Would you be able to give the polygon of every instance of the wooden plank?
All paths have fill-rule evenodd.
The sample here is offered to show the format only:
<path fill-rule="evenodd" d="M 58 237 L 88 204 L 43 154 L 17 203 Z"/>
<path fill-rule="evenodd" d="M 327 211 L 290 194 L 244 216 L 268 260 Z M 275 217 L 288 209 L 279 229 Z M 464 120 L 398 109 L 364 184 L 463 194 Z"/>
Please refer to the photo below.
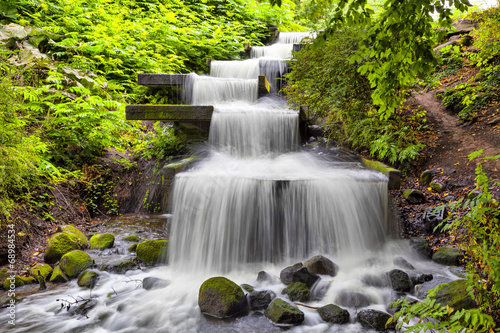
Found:
<path fill-rule="evenodd" d="M 126 120 L 153 120 L 176 121 L 205 121 L 210 122 L 214 108 L 213 106 L 203 106 L 181 105 L 126 105 Z"/>

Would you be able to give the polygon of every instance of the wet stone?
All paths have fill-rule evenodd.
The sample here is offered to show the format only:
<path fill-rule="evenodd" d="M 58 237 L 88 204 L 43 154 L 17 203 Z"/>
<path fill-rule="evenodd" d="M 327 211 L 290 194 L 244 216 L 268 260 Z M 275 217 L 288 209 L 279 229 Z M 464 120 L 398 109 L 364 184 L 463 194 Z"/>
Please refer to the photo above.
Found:
<path fill-rule="evenodd" d="M 258 274 L 257 279 L 257 281 L 262 282 L 272 282 L 273 279 L 271 275 L 264 271 L 260 271 Z"/>
<path fill-rule="evenodd" d="M 317 255 L 304 262 L 304 266 L 308 269 L 309 272 L 315 274 L 328 275 L 333 277 L 337 275 L 338 270 L 338 266 L 334 262 L 327 258 L 321 255 Z"/>
<path fill-rule="evenodd" d="M 396 257 L 395 259 L 394 257 L 393 263 L 397 266 L 405 269 L 414 270 L 414 266 L 410 264 L 407 260 L 402 257 Z"/>
<path fill-rule="evenodd" d="M 328 304 L 328 305 L 318 308 L 318 312 L 321 318 L 326 322 L 334 324 L 345 324 L 349 322 L 349 318 L 350 316 L 348 311 L 340 307 L 333 304 Z"/>
<path fill-rule="evenodd" d="M 413 285 L 409 276 L 406 272 L 403 271 L 398 269 L 395 269 L 388 272 L 388 276 L 390 280 L 393 290 L 399 292 L 409 292 L 413 289 Z"/>
<path fill-rule="evenodd" d="M 458 249 L 449 247 L 442 247 L 438 249 L 437 249 L 433 255 L 432 258 L 433 261 L 444 265 L 453 266 L 458 266 L 463 258 L 463 254 Z"/>
<path fill-rule="evenodd" d="M 143 289 L 149 290 L 154 289 L 162 288 L 167 286 L 171 283 L 167 280 L 161 279 L 162 278 L 151 277 L 147 277 L 143 279 L 142 285 Z"/>
<path fill-rule="evenodd" d="M 413 204 L 420 204 L 425 202 L 426 200 L 424 193 L 418 190 L 412 189 L 414 190 L 405 190 L 403 193 L 403 197 L 408 203 Z"/>
<path fill-rule="evenodd" d="M 289 299 L 293 302 L 293 301 L 306 302 L 310 300 L 310 291 L 306 284 L 302 282 L 293 282 L 285 288 L 282 292 L 282 294 L 284 294 L 288 295 Z"/>
<path fill-rule="evenodd" d="M 390 327 L 386 328 L 386 322 L 391 316 L 387 313 L 381 311 L 370 309 L 364 309 L 366 310 L 361 310 L 358 314 L 357 318 L 360 323 L 364 328 L 373 329 L 377 331 L 386 331 L 389 329 L 394 329 L 394 324 L 390 325 Z"/>
<path fill-rule="evenodd" d="M 311 273 L 306 267 L 302 267 L 292 274 L 292 282 L 301 282 L 306 284 L 308 288 L 310 288 L 321 278 L 315 274 Z"/>
<path fill-rule="evenodd" d="M 293 275 L 296 271 L 302 267 L 303 267 L 302 263 L 298 263 L 292 266 L 289 266 L 283 269 L 280 273 L 280 278 L 283 283 L 287 285 L 293 282 Z"/>
<path fill-rule="evenodd" d="M 253 292 L 254 291 L 254 287 L 248 284 L 243 284 L 239 286 L 245 291 L 249 293 Z"/>
<path fill-rule="evenodd" d="M 249 298 L 250 306 L 251 310 L 263 310 L 267 308 L 274 298 L 276 298 L 276 294 L 272 291 L 266 290 L 262 291 L 254 291 L 249 294 Z"/>
<path fill-rule="evenodd" d="M 304 313 L 298 309 L 298 308 L 287 303 L 281 299 L 274 299 L 264 313 L 264 315 L 270 320 L 278 326 L 288 326 L 297 325 L 301 324 L 304 320 Z"/>
<path fill-rule="evenodd" d="M 390 286 L 390 282 L 387 276 L 383 275 L 382 276 L 378 276 L 370 274 L 366 274 L 361 280 L 365 285 L 380 288 L 382 288 Z"/>
<path fill-rule="evenodd" d="M 342 306 L 356 308 L 360 308 L 365 307 L 373 303 L 371 299 L 368 295 L 356 291 L 344 290 L 339 293 L 334 302 Z"/>

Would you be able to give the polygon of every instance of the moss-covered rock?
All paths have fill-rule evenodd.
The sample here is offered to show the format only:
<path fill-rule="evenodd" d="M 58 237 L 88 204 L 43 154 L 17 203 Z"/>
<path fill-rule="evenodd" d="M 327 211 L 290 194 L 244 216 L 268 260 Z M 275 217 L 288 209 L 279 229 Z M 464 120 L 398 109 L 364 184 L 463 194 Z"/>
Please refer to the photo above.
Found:
<path fill-rule="evenodd" d="M 444 185 L 440 183 L 435 181 L 431 181 L 430 186 L 430 188 L 434 191 L 438 193 L 442 193 L 444 190 Z"/>
<path fill-rule="evenodd" d="M 372 329 L 378 331 L 386 331 L 390 329 L 394 329 L 394 324 L 392 324 L 386 328 L 386 323 L 391 316 L 387 313 L 381 311 L 370 309 L 362 310 L 358 313 L 357 319 L 364 328 Z"/>
<path fill-rule="evenodd" d="M 139 242 L 140 240 L 139 236 L 137 235 L 129 235 L 122 238 L 124 239 L 122 240 L 126 241 L 135 242 Z"/>
<path fill-rule="evenodd" d="M 451 308 L 456 310 L 477 308 L 477 305 L 470 295 L 467 290 L 467 280 L 460 279 L 450 282 L 446 284 L 441 284 L 439 289 L 434 298 L 439 303 L 443 306 L 447 305 Z"/>
<path fill-rule="evenodd" d="M 110 233 L 107 233 L 103 234 L 97 234 L 91 237 L 90 242 L 90 247 L 93 249 L 97 249 L 102 250 L 113 247 L 115 239 L 114 235 Z"/>
<path fill-rule="evenodd" d="M 83 248 L 88 247 L 88 240 L 86 236 L 78 229 L 72 225 L 66 225 L 58 228 L 57 232 L 62 232 L 66 234 L 74 240 L 80 245 L 80 248 Z"/>
<path fill-rule="evenodd" d="M 64 273 L 60 267 L 60 265 L 56 265 L 54 268 L 49 281 L 52 282 L 57 283 L 61 283 L 68 282 L 69 280 L 69 279 L 65 273 Z"/>
<path fill-rule="evenodd" d="M 248 312 L 248 304 L 243 290 L 235 283 L 224 277 L 214 277 L 207 280 L 200 286 L 198 304 L 202 313 L 219 318 L 226 318 L 244 315 Z"/>
<path fill-rule="evenodd" d="M 253 292 L 254 291 L 254 287 L 248 284 L 243 284 L 239 286 L 245 291 L 249 293 Z"/>
<path fill-rule="evenodd" d="M 294 306 L 291 305 L 281 299 L 274 299 L 264 313 L 265 317 L 272 321 L 274 323 L 279 326 L 288 326 L 297 325 L 301 324 L 304 320 L 304 313 Z"/>
<path fill-rule="evenodd" d="M 2 268 L 4 269 L 0 270 L 0 287 L 3 288 L 3 284 L 6 278 L 9 277 L 8 270 L 7 268 Z"/>
<path fill-rule="evenodd" d="M 422 174 L 420 176 L 419 183 L 421 186 L 425 186 L 429 184 L 434 176 L 435 175 L 437 174 L 437 170 L 435 169 L 429 169 L 422 172 Z"/>
<path fill-rule="evenodd" d="M 15 274 L 14 278 L 9 278 L 11 277 L 6 278 L 3 283 L 3 288 L 6 290 L 10 289 L 12 282 L 15 286 L 16 289 L 25 285 L 32 284 L 38 282 L 32 277 L 27 277 L 16 275 Z"/>
<path fill-rule="evenodd" d="M 135 244 L 131 244 L 128 248 L 128 251 L 131 252 L 136 252 L 138 244 L 139 243 L 133 243 Z"/>
<path fill-rule="evenodd" d="M 66 233 L 62 232 L 53 235 L 48 239 L 46 248 L 44 256 L 44 261 L 47 263 L 55 263 L 61 259 L 63 255 L 71 251 L 80 249 L 80 245 L 78 241 L 73 237 Z"/>
<path fill-rule="evenodd" d="M 149 241 L 142 242 L 137 244 L 136 253 L 138 258 L 142 261 L 147 264 L 156 264 L 162 262 L 162 260 L 166 259 L 168 251 L 168 240 L 147 240 Z"/>
<path fill-rule="evenodd" d="M 88 270 L 87 270 L 83 272 L 82 272 L 79 277 L 77 282 L 78 286 L 86 288 L 93 288 L 99 279 L 100 275 L 96 272 Z"/>
<path fill-rule="evenodd" d="M 108 264 L 102 265 L 98 268 L 101 270 L 109 272 L 112 272 L 116 274 L 124 274 L 128 271 L 131 270 L 140 269 L 139 265 L 135 262 L 131 260 L 126 260 L 116 264 Z"/>
<path fill-rule="evenodd" d="M 79 250 L 75 250 L 66 254 L 61 258 L 60 263 L 60 267 L 69 278 L 74 278 L 78 276 L 82 272 L 93 265 L 94 261 L 86 252 Z"/>
<path fill-rule="evenodd" d="M 459 265 L 462 259 L 464 258 L 462 253 L 458 249 L 449 247 L 441 247 L 435 251 L 432 257 L 433 261 L 441 264 L 451 266 L 455 266 Z"/>
<path fill-rule="evenodd" d="M 350 315 L 348 311 L 340 307 L 333 304 L 328 304 L 328 305 L 318 308 L 318 312 L 322 319 L 326 322 L 337 324 L 345 324 L 349 322 Z"/>
<path fill-rule="evenodd" d="M 310 300 L 310 291 L 306 284 L 302 282 L 293 282 L 285 288 L 282 292 L 282 294 L 284 294 L 288 295 L 289 299 L 292 301 L 306 302 Z"/>
<path fill-rule="evenodd" d="M 40 275 L 46 280 L 48 279 L 53 270 L 53 268 L 49 265 L 45 263 L 39 263 L 29 269 L 29 271 L 30 275 L 36 279 L 38 279 L 38 272 L 40 272 Z"/>

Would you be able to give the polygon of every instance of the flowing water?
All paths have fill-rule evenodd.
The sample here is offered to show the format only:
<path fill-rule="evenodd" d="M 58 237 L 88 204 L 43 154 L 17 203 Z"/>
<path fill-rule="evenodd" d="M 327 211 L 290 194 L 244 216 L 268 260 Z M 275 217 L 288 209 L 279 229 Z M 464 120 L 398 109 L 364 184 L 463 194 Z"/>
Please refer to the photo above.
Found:
<path fill-rule="evenodd" d="M 298 112 L 287 108 L 279 99 L 265 98 L 257 100 L 256 78 L 261 59 L 240 62 L 215 62 L 212 67 L 212 76 L 193 76 L 192 100 L 194 104 L 215 104 L 210 133 L 211 152 L 191 169 L 176 176 L 173 194 L 171 215 L 135 219 L 117 218 L 107 224 L 107 229 L 117 236 L 116 246 L 108 251 L 90 251 L 97 264 L 116 262 L 133 256 L 126 250 L 129 244 L 121 239 L 127 234 L 138 233 L 142 240 L 169 236 L 170 240 L 168 264 L 161 267 L 129 271 L 124 275 L 102 272 L 99 282 L 92 291 L 79 288 L 74 280 L 62 285 L 50 284 L 47 291 L 27 296 L 17 306 L 17 325 L 9 328 L 16 332 L 235 332 L 282 332 L 258 312 L 234 320 L 216 320 L 202 315 L 197 304 L 198 290 L 205 279 L 222 274 L 238 284 L 249 283 L 259 290 L 272 290 L 281 298 L 288 299 L 280 293 L 284 286 L 278 278 L 282 269 L 317 254 L 325 255 L 339 265 L 339 274 L 335 277 L 324 276 L 313 289 L 313 301 L 307 304 L 314 307 L 334 303 L 344 306 L 351 314 L 351 323 L 339 326 L 324 323 L 314 309 L 299 307 L 306 314 L 302 326 L 292 327 L 289 332 L 369 332 L 354 321 L 358 308 L 349 295 L 363 294 L 369 302 L 365 307 L 386 311 L 389 303 L 396 298 L 395 292 L 385 283 L 367 283 L 367 280 L 383 281 L 384 274 L 395 267 L 394 258 L 404 257 L 416 267 L 411 274 L 434 273 L 446 280 L 454 278 L 440 266 L 422 260 L 408 249 L 408 244 L 398 238 L 397 223 L 390 212 L 386 177 L 380 173 L 366 169 L 356 160 L 339 160 L 327 155 L 299 150 Z M 94 306 L 83 316 L 61 308 L 61 299 L 74 299 L 93 299 Z M 141 280 L 151 276 L 169 280 L 169 286 L 148 291 L 141 288 Z M 257 273 L 264 270 L 274 277 L 271 281 L 256 281 Z M 6 310 L 1 310 L 0 318 L 1 327 L 8 327 Z M 286 44 L 297 43 L 296 39 L 283 35 Z"/>

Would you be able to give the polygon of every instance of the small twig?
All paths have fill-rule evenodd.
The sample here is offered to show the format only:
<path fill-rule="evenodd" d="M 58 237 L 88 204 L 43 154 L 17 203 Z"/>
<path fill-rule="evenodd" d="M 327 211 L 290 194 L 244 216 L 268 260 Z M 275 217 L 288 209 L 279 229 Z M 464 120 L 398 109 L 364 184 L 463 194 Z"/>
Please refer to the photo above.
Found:
<path fill-rule="evenodd" d="M 294 302 L 294 304 L 305 307 L 317 310 L 319 307 L 315 307 L 311 306 L 296 302 Z"/>
<path fill-rule="evenodd" d="M 114 288 L 113 286 L 112 288 L 113 292 L 118 296 L 118 294 Z"/>

